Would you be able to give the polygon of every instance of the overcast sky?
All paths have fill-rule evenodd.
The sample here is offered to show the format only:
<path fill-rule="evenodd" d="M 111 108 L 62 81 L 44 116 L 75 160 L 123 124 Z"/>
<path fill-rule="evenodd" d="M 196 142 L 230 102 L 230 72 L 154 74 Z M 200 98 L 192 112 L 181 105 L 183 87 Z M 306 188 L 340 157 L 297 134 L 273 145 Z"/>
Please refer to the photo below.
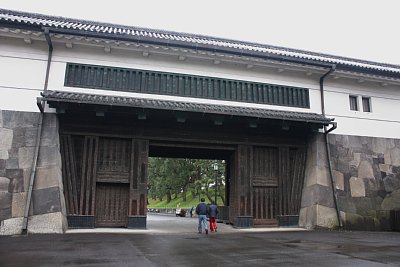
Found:
<path fill-rule="evenodd" d="M 143 1 L 123 0 L 113 0 L 109 1 L 97 0 L 0 0 L 1 8 L 105 22 L 199 34 L 293 48 L 385 63 L 400 64 L 400 0 L 337 0 L 333 1 L 311 0 L 244 0 L 240 1 L 232 0 L 201 0 L 197 1 L 183 0 L 147 0 Z"/>

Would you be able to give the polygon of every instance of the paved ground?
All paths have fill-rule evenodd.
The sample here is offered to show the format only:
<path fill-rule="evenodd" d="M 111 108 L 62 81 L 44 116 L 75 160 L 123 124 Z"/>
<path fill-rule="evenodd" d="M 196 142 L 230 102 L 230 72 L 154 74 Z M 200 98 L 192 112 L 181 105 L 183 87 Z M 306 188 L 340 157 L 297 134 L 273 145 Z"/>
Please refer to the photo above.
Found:
<path fill-rule="evenodd" d="M 83 233 L 79 231 L 71 231 L 63 235 L 37 235 L 6 237 L 0 237 L 0 266 L 146 266 L 400 266 L 400 232 L 380 232 L 290 231 L 286 228 L 275 231 L 261 229 L 243 230 L 233 229 L 230 225 L 218 224 L 218 233 L 206 235 L 197 234 L 196 219 L 157 215 L 149 217 L 148 230 L 120 230 L 98 229 Z"/>

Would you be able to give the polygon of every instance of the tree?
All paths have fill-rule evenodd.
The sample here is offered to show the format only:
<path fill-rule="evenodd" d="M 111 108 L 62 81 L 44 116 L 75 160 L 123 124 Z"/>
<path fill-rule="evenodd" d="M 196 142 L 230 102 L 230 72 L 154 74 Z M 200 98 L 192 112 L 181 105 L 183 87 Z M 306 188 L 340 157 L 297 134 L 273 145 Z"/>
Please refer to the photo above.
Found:
<path fill-rule="evenodd" d="M 192 197 L 196 197 L 196 195 L 201 194 L 205 195 L 209 201 L 213 201 L 213 191 L 212 190 L 216 185 L 222 185 L 223 181 L 224 164 L 220 161 L 218 161 L 219 169 L 217 174 L 218 180 L 217 184 L 215 182 L 215 174 L 212 165 L 215 162 L 211 160 L 187 159 L 157 158 L 149 158 L 149 174 L 148 183 L 149 197 L 161 199 L 166 195 L 167 203 L 171 202 L 172 194 L 175 194 L 175 198 L 179 193 L 182 193 L 183 202 L 186 202 L 186 193 L 189 189 L 192 193 Z M 224 203 L 223 192 L 218 192 Z M 223 191 L 223 187 L 221 186 L 218 191 Z"/>

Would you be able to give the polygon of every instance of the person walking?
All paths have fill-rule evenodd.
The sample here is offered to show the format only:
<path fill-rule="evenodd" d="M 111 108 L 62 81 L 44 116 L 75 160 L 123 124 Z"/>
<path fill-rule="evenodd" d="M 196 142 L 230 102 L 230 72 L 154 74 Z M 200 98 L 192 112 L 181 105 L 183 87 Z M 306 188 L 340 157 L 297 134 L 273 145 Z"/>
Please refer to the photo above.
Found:
<path fill-rule="evenodd" d="M 192 206 L 189 210 L 190 217 L 192 218 L 193 216 L 194 207 Z"/>
<path fill-rule="evenodd" d="M 211 205 L 208 206 L 208 211 L 210 227 L 210 231 L 213 232 L 217 232 L 217 226 L 216 221 L 218 213 L 218 208 L 214 201 L 212 201 Z"/>
<path fill-rule="evenodd" d="M 207 214 L 208 208 L 205 202 L 205 198 L 201 198 L 201 200 L 199 204 L 197 205 L 196 209 L 196 213 L 198 216 L 198 233 L 201 234 L 202 232 L 203 227 L 205 231 L 205 234 L 208 234 L 207 218 Z"/>

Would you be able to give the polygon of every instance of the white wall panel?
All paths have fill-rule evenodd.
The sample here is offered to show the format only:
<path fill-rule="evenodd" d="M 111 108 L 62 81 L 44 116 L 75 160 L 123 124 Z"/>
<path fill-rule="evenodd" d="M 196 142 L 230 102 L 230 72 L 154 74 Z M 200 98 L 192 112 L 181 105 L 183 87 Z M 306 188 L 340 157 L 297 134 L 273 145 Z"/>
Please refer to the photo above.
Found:
<path fill-rule="evenodd" d="M 46 67 L 46 61 L 35 60 L 20 58 L 1 57 L 0 64 L 0 86 L 5 87 L 12 87 L 32 89 L 43 89 L 45 77 Z"/>
<path fill-rule="evenodd" d="M 248 81 L 277 84 L 300 87 L 306 87 L 311 89 L 318 90 L 318 81 L 319 77 L 310 77 L 305 75 L 292 72 L 284 73 L 280 73 L 274 68 L 268 69 L 259 69 L 255 67 L 252 69 L 247 69 L 245 64 L 232 63 L 228 64 L 222 62 L 216 66 L 212 61 L 198 58 L 194 59 L 189 57 L 184 61 L 179 61 L 177 56 L 164 56 L 151 54 L 147 57 L 143 57 L 141 53 L 133 51 L 111 49 L 111 53 L 105 53 L 103 49 L 99 47 L 89 49 L 86 47 L 77 47 L 72 49 L 68 49 L 64 47 L 56 46 L 54 53 L 53 61 L 60 62 L 71 62 L 85 64 L 102 65 L 127 68 L 178 73 L 182 73 L 194 75 L 206 76 Z"/>
<path fill-rule="evenodd" d="M 36 98 L 40 96 L 40 90 L 13 89 L 9 88 L 0 87 L 0 109 L 3 110 L 24 111 L 31 112 L 40 112 L 36 104 Z"/>
<path fill-rule="evenodd" d="M 398 122 L 383 121 L 375 120 L 362 119 L 358 118 L 340 117 L 334 117 L 338 124 L 338 128 L 331 133 L 336 134 L 349 135 L 364 136 L 379 137 L 388 138 L 395 138 L 400 139 L 400 123 Z"/>
<path fill-rule="evenodd" d="M 212 60 L 187 56 L 184 61 L 179 61 L 176 55 L 157 55 L 150 52 L 149 57 L 144 57 L 140 51 L 117 49 L 111 49 L 111 53 L 104 52 L 104 47 L 98 46 L 91 47 L 74 44 L 72 49 L 66 48 L 64 44 L 55 44 L 50 74 L 49 85 L 49 90 L 62 90 L 78 92 L 114 95 L 116 91 L 64 87 L 64 80 L 66 64 L 68 62 L 129 68 L 207 76 L 309 88 L 310 95 L 310 109 L 295 108 L 276 106 L 223 101 L 160 95 L 151 95 L 123 92 L 118 92 L 120 96 L 144 97 L 226 105 L 232 105 L 303 112 L 321 113 L 321 106 L 319 90 L 319 78 L 322 74 L 314 73 L 309 76 L 288 70 L 279 73 L 276 68 L 262 68 L 255 66 L 248 70 L 245 64 L 236 62 L 213 64 Z M 325 82 L 325 107 L 327 116 L 335 119 L 338 123 L 338 128 L 334 133 L 341 134 L 399 138 L 400 112 L 400 86 L 396 85 L 381 86 L 376 82 L 358 82 L 354 80 L 342 78 L 334 80 L 329 76 Z M 22 40 L 3 39 L 0 48 L 0 105 L 1 109 L 32 111 L 37 111 L 36 98 L 43 88 L 47 59 L 47 45 L 43 42 L 35 41 L 32 45 L 24 44 Z M 372 113 L 350 111 L 348 94 L 360 96 L 360 108 L 362 108 L 361 101 L 361 96 L 371 97 Z M 18 103 L 14 102 L 15 96 L 19 99 Z"/>

